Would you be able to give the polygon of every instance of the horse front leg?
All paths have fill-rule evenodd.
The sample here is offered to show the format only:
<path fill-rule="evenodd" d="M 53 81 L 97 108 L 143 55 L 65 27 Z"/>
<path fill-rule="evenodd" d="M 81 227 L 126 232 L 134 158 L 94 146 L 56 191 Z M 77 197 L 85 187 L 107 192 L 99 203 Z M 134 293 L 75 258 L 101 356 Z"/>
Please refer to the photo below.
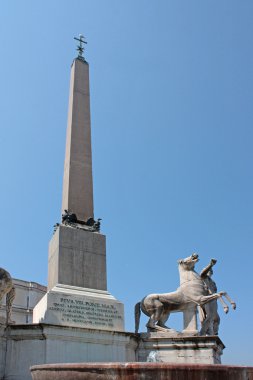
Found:
<path fill-rule="evenodd" d="M 217 300 L 217 299 L 222 297 L 222 294 L 223 296 L 225 292 L 222 291 L 218 293 L 214 293 L 210 295 L 206 296 L 202 296 L 199 301 L 200 306 L 201 305 L 205 305 L 207 303 L 211 302 L 213 300 Z"/>
<path fill-rule="evenodd" d="M 219 299 L 219 300 L 223 307 L 224 312 L 227 314 L 229 310 L 229 308 L 227 304 L 225 302 L 221 296 Z"/>
<path fill-rule="evenodd" d="M 223 294 L 225 298 L 229 301 L 231 305 L 234 310 L 236 309 L 236 304 L 230 297 L 227 292 L 223 292 L 225 293 Z"/>

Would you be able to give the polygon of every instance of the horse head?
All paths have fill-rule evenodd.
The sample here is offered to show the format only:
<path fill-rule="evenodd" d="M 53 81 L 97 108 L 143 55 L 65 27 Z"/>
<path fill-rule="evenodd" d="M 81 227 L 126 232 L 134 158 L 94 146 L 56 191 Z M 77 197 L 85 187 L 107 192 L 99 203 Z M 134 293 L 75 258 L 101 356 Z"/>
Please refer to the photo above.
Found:
<path fill-rule="evenodd" d="M 187 270 L 193 270 L 195 266 L 195 264 L 199 261 L 199 257 L 198 254 L 194 253 L 191 256 L 187 257 L 184 259 L 179 259 L 178 262 L 179 265 L 182 269 Z"/>

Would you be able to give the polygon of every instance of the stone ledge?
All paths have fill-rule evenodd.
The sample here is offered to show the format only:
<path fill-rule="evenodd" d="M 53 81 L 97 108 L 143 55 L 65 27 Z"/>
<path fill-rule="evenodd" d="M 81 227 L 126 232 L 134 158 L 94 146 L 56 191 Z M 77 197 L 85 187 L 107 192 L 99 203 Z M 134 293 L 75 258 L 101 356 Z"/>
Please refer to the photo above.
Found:
<path fill-rule="evenodd" d="M 27 330 L 31 332 L 31 340 L 36 333 L 38 335 L 46 333 L 50 335 L 51 330 L 64 332 L 64 335 L 70 335 L 76 334 L 77 336 L 90 334 L 94 336 L 94 329 L 84 327 L 62 326 L 46 323 L 35 323 L 33 324 L 20 324 L 10 325 L 6 327 L 2 327 L 0 330 L 3 334 L 8 332 L 8 337 L 12 339 L 16 336 L 18 337 L 19 335 L 26 334 Z M 114 337 L 121 336 L 134 338 L 135 340 L 139 339 L 137 335 L 130 332 L 122 331 L 114 331 L 108 330 L 96 329 L 95 331 L 102 336 L 108 334 Z"/>
<path fill-rule="evenodd" d="M 183 334 L 181 335 L 176 336 L 166 335 L 166 333 L 158 333 L 152 332 L 150 333 L 142 333 L 138 334 L 142 341 L 155 341 L 157 340 L 170 341 L 174 343 L 179 343 L 184 342 L 184 343 L 188 341 L 192 343 L 193 344 L 200 344 L 204 342 L 207 343 L 214 343 L 221 345 L 224 350 L 225 346 L 219 337 L 220 336 L 213 335 L 215 336 L 194 336 L 190 335 L 188 336 Z"/>

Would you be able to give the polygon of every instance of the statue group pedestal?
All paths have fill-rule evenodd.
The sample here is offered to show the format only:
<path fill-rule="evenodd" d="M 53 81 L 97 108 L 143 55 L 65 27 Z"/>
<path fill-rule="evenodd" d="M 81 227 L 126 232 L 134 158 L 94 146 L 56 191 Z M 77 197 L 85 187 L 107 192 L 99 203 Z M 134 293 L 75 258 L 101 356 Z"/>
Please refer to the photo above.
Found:
<path fill-rule="evenodd" d="M 137 362 L 148 362 L 183 363 L 208 364 L 221 364 L 221 356 L 225 347 L 224 345 L 218 336 L 187 336 L 184 334 L 174 334 L 159 332 L 153 332 L 149 333 L 140 333 L 140 342 L 138 350 L 138 355 Z"/>

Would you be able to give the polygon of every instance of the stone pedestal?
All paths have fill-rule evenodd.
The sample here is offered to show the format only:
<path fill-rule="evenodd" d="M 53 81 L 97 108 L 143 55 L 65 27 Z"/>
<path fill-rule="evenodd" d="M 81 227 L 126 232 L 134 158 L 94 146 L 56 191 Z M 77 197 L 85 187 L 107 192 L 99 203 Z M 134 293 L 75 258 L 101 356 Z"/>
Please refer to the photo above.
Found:
<path fill-rule="evenodd" d="M 165 333 L 142 333 L 140 336 L 140 342 L 138 350 L 138 356 L 137 360 L 140 362 L 153 361 L 171 363 L 185 363 L 208 364 L 220 364 L 222 352 L 225 347 L 221 340 L 216 336 L 185 336 L 184 334 L 172 337 Z"/>
<path fill-rule="evenodd" d="M 123 304 L 116 300 L 109 292 L 95 289 L 73 287 L 58 284 L 58 285 L 48 292 L 35 307 L 33 313 L 33 323 L 45 323 L 54 325 L 87 328 L 114 331 L 124 331 L 124 308 Z"/>
<path fill-rule="evenodd" d="M 81 228 L 69 226 L 61 224 L 57 228 L 49 244 L 48 275 L 48 291 L 58 284 L 63 284 L 67 285 L 94 289 L 105 290 L 107 289 L 106 273 L 106 241 L 105 236 L 97 232 L 91 232 Z"/>
<path fill-rule="evenodd" d="M 118 301 L 107 291 L 106 276 L 106 255 L 105 236 L 97 232 L 88 231 L 81 227 L 61 224 L 57 228 L 49 244 L 49 258 L 48 269 L 49 267 L 48 291 L 44 297 L 38 302 L 33 311 L 33 323 L 45 323 L 63 326 L 81 327 L 114 331 L 124 331 L 124 305 Z"/>

